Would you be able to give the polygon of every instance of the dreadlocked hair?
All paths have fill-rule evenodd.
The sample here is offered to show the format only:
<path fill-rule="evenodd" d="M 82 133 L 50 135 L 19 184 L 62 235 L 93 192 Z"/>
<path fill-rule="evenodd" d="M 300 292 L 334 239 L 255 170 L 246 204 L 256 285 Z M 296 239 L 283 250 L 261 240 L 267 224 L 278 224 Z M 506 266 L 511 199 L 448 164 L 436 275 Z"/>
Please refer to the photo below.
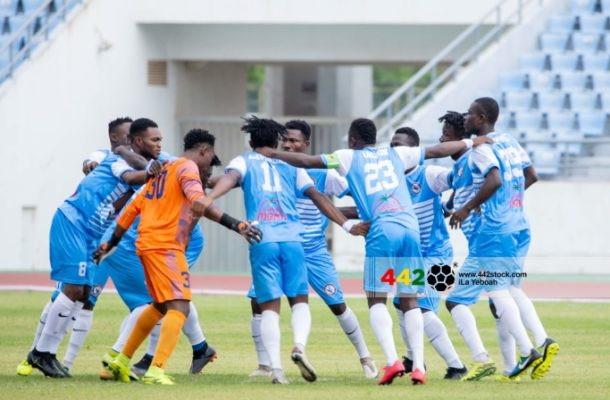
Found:
<path fill-rule="evenodd" d="M 464 126 L 464 118 L 463 114 L 455 111 L 447 111 L 444 115 L 439 118 L 438 122 L 445 122 L 451 126 L 452 126 L 458 138 L 460 139 L 471 136 L 466 133 Z"/>
<path fill-rule="evenodd" d="M 245 121 L 241 128 L 243 132 L 250 134 L 251 148 L 268 147 L 276 148 L 278 145 L 280 135 L 286 134 L 286 127 L 271 119 L 261 119 L 255 116 L 252 116 L 244 119 Z"/>

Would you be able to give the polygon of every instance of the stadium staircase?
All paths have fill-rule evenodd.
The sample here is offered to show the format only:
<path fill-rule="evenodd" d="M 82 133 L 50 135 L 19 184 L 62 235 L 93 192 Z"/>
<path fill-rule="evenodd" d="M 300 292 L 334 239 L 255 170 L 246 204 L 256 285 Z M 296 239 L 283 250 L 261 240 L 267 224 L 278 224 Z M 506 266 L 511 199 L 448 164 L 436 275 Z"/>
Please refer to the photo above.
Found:
<path fill-rule="evenodd" d="M 70 11 L 84 0 L 0 0 L 0 84 L 12 76 L 22 63 L 29 58 L 32 51 L 38 46 L 49 39 L 51 34 L 61 23 L 66 21 Z"/>
<path fill-rule="evenodd" d="M 573 176 L 606 177 L 610 175 L 610 133 L 608 119 L 610 108 L 610 0 L 570 0 L 567 12 L 550 14 L 542 32 L 533 36 L 530 40 L 538 42 L 534 50 L 515 54 L 517 67 L 512 70 L 496 73 L 495 87 L 479 88 L 478 94 L 492 95 L 501 105 L 501 117 L 496 126 L 497 130 L 509 132 L 519 139 L 527 150 L 541 175 L 547 178 Z M 480 21 L 467 29 L 375 110 L 369 115 L 378 122 L 382 136 L 386 141 L 397 126 L 414 122 L 418 110 L 435 101 L 444 89 L 438 89 L 445 84 L 448 91 L 465 90 L 460 85 L 461 69 L 469 68 L 483 48 L 521 22 L 521 7 L 503 19 L 498 15 L 496 23 L 472 45 L 443 70 L 439 69 L 442 60 L 483 27 L 483 21 L 498 13 L 498 7 L 506 2 L 502 1 Z M 423 79 L 430 81 L 423 89 L 415 91 Z M 435 140 L 439 135 L 438 130 L 426 138 Z M 487 59 L 488 67 L 495 68 L 493 60 Z M 478 97 L 474 92 L 470 98 Z"/>

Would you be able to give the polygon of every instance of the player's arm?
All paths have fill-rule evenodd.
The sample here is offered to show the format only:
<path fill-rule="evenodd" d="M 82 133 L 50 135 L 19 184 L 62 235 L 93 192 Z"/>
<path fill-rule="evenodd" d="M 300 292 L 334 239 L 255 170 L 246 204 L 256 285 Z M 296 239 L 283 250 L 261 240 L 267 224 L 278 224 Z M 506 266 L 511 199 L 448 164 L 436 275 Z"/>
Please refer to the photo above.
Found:
<path fill-rule="evenodd" d="M 538 177 L 534 167 L 532 166 L 534 165 L 531 165 L 526 168 L 523 171 L 525 179 L 525 189 L 527 190 L 530 186 L 538 181 Z"/>
<path fill-rule="evenodd" d="M 211 192 L 208 193 L 208 197 L 214 200 L 222 196 L 234 188 L 240 186 L 241 177 L 240 173 L 234 170 L 228 170 L 224 175 L 213 177 L 208 182 L 208 187 L 212 188 Z"/>
<path fill-rule="evenodd" d="M 318 191 L 315 187 L 312 186 L 305 190 L 304 194 L 311 199 L 318 209 L 328 218 L 340 226 L 347 232 L 355 236 L 366 236 L 369 228 L 369 223 L 365 222 L 356 223 L 355 221 L 350 220 L 323 194 Z"/>
<path fill-rule="evenodd" d="M 350 206 L 348 207 L 340 207 L 338 208 L 341 213 L 348 219 L 359 219 L 359 215 L 356 207 L 354 206 Z"/>
<path fill-rule="evenodd" d="M 493 140 L 486 136 L 479 136 L 473 139 L 465 139 L 458 141 L 446 142 L 431 146 L 427 146 L 425 149 L 425 159 L 440 158 L 450 156 L 464 150 L 483 144 L 492 144 Z"/>
<path fill-rule="evenodd" d="M 246 239 L 251 244 L 256 244 L 262 240 L 262 233 L 255 224 L 245 221 L 241 221 L 229 215 L 213 204 L 212 204 L 205 208 L 204 216 L 207 218 L 224 226 L 228 229 L 236 232 Z"/>
<path fill-rule="evenodd" d="M 145 184 L 151 176 L 158 176 L 162 168 L 162 164 L 157 160 L 150 160 L 147 165 L 146 169 L 142 170 L 135 170 L 124 159 L 120 159 L 113 163 L 111 167 L 113 175 L 127 184 L 131 186 L 135 186 Z"/>
<path fill-rule="evenodd" d="M 329 168 L 320 155 L 310 155 L 302 153 L 281 151 L 267 147 L 259 148 L 256 151 L 267 157 L 274 158 L 281 160 L 296 167 L 303 168 Z"/>
<path fill-rule="evenodd" d="M 82 172 L 87 175 L 101 163 L 106 157 L 106 153 L 102 151 L 98 150 L 90 154 L 83 162 L 82 168 Z"/>

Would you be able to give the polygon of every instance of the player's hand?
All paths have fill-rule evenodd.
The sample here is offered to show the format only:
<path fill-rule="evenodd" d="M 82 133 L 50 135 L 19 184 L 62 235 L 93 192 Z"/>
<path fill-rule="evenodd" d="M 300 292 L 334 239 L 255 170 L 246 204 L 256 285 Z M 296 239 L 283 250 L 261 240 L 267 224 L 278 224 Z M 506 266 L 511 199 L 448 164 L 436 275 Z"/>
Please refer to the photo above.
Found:
<path fill-rule="evenodd" d="M 454 229 L 458 229 L 460 228 L 463 221 L 469 216 L 470 212 L 468 209 L 463 207 L 452 214 L 452 215 L 449 222 L 451 228 Z"/>
<path fill-rule="evenodd" d="M 366 236 L 368 233 L 371 223 L 368 221 L 363 221 L 358 223 L 353 226 L 352 227 L 349 232 L 351 235 L 358 236 Z"/>
<path fill-rule="evenodd" d="M 156 160 L 150 160 L 146 167 L 146 171 L 148 175 L 154 177 L 158 177 L 160 174 L 163 167 L 163 165 L 160 161 Z"/>
<path fill-rule="evenodd" d="M 256 149 L 256 151 L 266 157 L 273 158 L 275 155 L 275 149 L 268 147 L 261 147 Z"/>
<path fill-rule="evenodd" d="M 257 227 L 258 223 L 257 221 L 252 222 L 246 221 L 241 221 L 238 226 L 237 229 L 240 235 L 241 235 L 252 245 L 258 243 L 262 240 L 263 234 L 261 230 Z"/>
<path fill-rule="evenodd" d="M 484 135 L 482 136 L 478 136 L 473 139 L 472 138 L 473 144 L 473 146 L 477 146 L 483 144 L 492 144 L 494 143 L 493 139 L 490 138 Z"/>
<path fill-rule="evenodd" d="M 99 265 L 103 260 L 109 256 L 116 250 L 116 246 L 111 246 L 108 242 L 104 242 L 106 243 L 103 243 L 94 251 L 93 256 L 93 260 L 95 264 Z"/>
<path fill-rule="evenodd" d="M 83 167 L 82 172 L 86 175 L 87 175 L 99 165 L 98 163 L 94 161 L 89 161 L 91 162 L 85 162 L 83 165 Z"/>

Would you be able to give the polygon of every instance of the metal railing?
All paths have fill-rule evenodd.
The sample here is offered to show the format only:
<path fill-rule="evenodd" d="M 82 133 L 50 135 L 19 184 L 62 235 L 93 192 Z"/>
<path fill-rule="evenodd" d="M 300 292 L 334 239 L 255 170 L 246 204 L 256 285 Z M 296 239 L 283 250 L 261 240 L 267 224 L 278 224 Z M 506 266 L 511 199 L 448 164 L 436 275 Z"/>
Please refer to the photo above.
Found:
<path fill-rule="evenodd" d="M 15 70 L 24 61 L 29 57 L 32 50 L 39 44 L 49 39 L 50 32 L 61 22 L 65 21 L 69 9 L 78 4 L 82 3 L 85 0 L 45 0 L 34 12 L 30 13 L 26 20 L 17 30 L 13 31 L 6 41 L 2 40 L 2 44 L 0 47 L 0 59 L 4 56 L 8 59 L 8 63 L 4 67 L 0 67 L 0 83 L 11 76 Z"/>
<path fill-rule="evenodd" d="M 393 129 L 437 93 L 438 89 L 455 77 L 458 72 L 465 66 L 475 60 L 483 49 L 494 41 L 499 39 L 504 32 L 514 25 L 521 23 L 525 9 L 533 3 L 543 4 L 544 0 L 501 0 L 477 22 L 469 26 L 391 95 L 369 114 L 368 118 L 374 120 L 378 128 L 378 141 L 386 140 Z M 503 8 L 508 8 L 511 4 L 514 8 L 513 12 L 503 13 Z M 453 56 L 454 62 L 447 63 Z"/>

